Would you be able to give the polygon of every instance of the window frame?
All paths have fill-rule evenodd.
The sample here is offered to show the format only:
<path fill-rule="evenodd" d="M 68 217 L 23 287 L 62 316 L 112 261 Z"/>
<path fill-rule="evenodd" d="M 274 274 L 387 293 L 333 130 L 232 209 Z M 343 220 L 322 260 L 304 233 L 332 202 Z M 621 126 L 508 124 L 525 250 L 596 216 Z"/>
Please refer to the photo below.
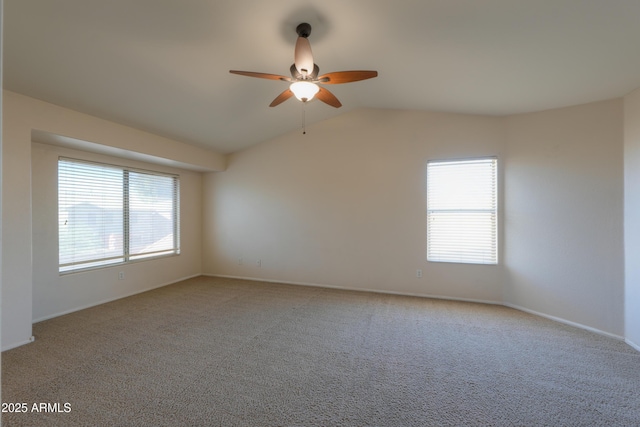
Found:
<path fill-rule="evenodd" d="M 428 160 L 425 173 L 426 215 L 426 235 L 427 239 L 426 258 L 427 262 L 477 265 L 499 265 L 500 260 L 499 251 L 500 207 L 500 197 L 499 188 L 500 174 L 499 169 L 500 163 L 497 155 L 463 158 L 436 159 Z M 486 208 L 462 209 L 433 209 L 430 205 L 430 191 L 429 166 L 436 164 L 442 165 L 449 163 L 454 164 L 473 163 L 477 162 L 492 162 L 493 173 L 489 183 L 493 188 L 488 189 L 492 199 L 493 205 L 490 209 Z M 434 214 L 446 212 L 461 213 L 461 219 L 466 214 L 489 214 L 491 227 L 484 232 L 489 233 L 492 237 L 487 246 L 492 249 L 486 252 L 491 256 L 478 256 L 474 258 L 464 253 L 464 247 L 459 247 L 457 255 L 446 255 L 434 253 L 432 234 L 432 219 Z"/>
<path fill-rule="evenodd" d="M 119 164 L 101 162 L 63 156 L 59 156 L 57 164 L 57 205 L 58 225 L 57 229 L 58 245 L 58 275 L 64 275 L 133 263 L 180 255 L 180 175 L 176 174 L 127 166 Z M 61 213 L 61 170 L 60 166 L 62 162 L 81 165 L 92 166 L 122 172 L 122 209 L 120 213 L 122 221 L 122 251 L 117 255 L 86 260 L 61 263 Z M 131 253 L 130 240 L 132 217 L 131 213 L 132 209 L 130 205 L 132 198 L 130 193 L 131 183 L 131 173 L 136 174 L 162 177 L 172 179 L 171 190 L 171 228 L 173 237 L 172 248 L 140 253 Z M 108 262 L 115 259 L 115 262 Z"/>

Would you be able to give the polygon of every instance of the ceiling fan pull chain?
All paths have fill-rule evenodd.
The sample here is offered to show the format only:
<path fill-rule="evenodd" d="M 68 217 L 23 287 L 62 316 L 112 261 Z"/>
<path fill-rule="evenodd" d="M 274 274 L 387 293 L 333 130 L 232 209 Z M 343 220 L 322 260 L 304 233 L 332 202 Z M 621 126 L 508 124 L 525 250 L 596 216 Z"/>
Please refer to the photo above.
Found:
<path fill-rule="evenodd" d="M 302 105 L 302 125 L 303 135 L 307 134 L 306 133 L 306 113 L 305 106 L 306 102 L 303 102 Z"/>

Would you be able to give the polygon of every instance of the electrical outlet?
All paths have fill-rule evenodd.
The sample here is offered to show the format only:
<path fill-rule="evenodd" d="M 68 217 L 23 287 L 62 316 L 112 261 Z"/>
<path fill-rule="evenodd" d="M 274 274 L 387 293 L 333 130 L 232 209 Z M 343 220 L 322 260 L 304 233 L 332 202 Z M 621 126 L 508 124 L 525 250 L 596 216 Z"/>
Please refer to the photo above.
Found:
<path fill-rule="evenodd" d="M 422 269 L 417 269 L 416 272 L 416 276 L 417 278 L 421 278 L 423 274 L 422 271 Z"/>
<path fill-rule="evenodd" d="M 258 259 L 256 262 L 257 266 L 260 267 L 261 267 L 261 259 Z"/>
<path fill-rule="evenodd" d="M 119 272 L 118 276 L 118 280 L 124 280 L 124 272 L 120 271 L 122 272 Z"/>
<path fill-rule="evenodd" d="M 238 259 L 238 265 L 243 265 L 243 259 L 244 258 L 240 257 Z"/>

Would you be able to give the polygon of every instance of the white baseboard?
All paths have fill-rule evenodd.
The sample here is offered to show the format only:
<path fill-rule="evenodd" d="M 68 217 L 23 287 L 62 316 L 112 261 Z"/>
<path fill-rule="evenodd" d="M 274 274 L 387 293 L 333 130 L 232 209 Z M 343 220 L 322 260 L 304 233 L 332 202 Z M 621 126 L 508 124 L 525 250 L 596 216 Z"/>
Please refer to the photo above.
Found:
<path fill-rule="evenodd" d="M 628 339 L 625 339 L 625 342 L 630 346 L 636 350 L 640 352 L 640 345 L 637 344 Z"/>
<path fill-rule="evenodd" d="M 468 298 L 448 297 L 436 295 L 401 292 L 365 288 L 347 287 L 335 285 L 318 284 L 314 283 L 277 280 L 273 279 L 267 279 L 251 277 L 211 274 L 203 274 L 204 276 L 213 277 L 236 279 L 262 282 L 287 284 L 322 288 L 326 288 L 353 291 L 369 292 L 376 293 L 393 295 L 421 297 L 426 298 L 447 300 L 497 305 L 502 305 L 502 302 L 498 301 L 475 299 Z"/>
<path fill-rule="evenodd" d="M 621 336 L 561 318 L 543 313 L 513 304 L 500 301 L 496 301 L 475 299 L 451 297 L 426 294 L 408 293 L 380 290 L 374 289 L 356 288 L 301 282 L 297 282 L 267 279 L 251 277 L 211 274 L 203 274 L 204 276 L 257 281 L 272 283 L 278 283 L 316 287 L 368 292 L 397 295 L 421 297 L 428 298 L 457 301 L 478 303 L 504 306 L 545 318 L 558 322 L 622 341 L 624 341 L 640 352 L 640 347 Z"/>
<path fill-rule="evenodd" d="M 623 341 L 636 350 L 640 352 L 640 346 L 624 337 L 581 324 L 533 310 L 514 304 L 498 301 L 453 297 L 425 294 L 400 292 L 374 289 L 346 287 L 335 285 L 331 285 L 303 282 L 287 281 L 252 277 L 212 274 L 196 274 L 126 294 L 116 297 L 107 299 L 33 320 L 34 323 L 46 320 L 81 310 L 138 294 L 196 277 L 203 276 L 236 279 L 272 283 L 278 283 L 304 286 L 376 293 L 405 296 L 409 296 L 466 302 L 478 303 L 504 306 L 545 318 L 561 323 L 575 327 L 608 337 Z M 34 336 L 23 342 L 13 343 L 1 350 L 4 351 L 24 345 L 34 341 Z"/>
<path fill-rule="evenodd" d="M 35 341 L 35 338 L 36 337 L 32 336 L 27 339 L 27 340 L 11 344 L 1 349 L 2 352 L 25 345 L 31 343 Z"/>
<path fill-rule="evenodd" d="M 548 319 L 571 326 L 586 330 L 594 333 L 612 338 L 623 341 L 626 339 L 622 336 L 614 334 L 595 328 L 565 319 L 540 312 L 523 307 L 518 305 L 504 302 L 502 305 L 521 311 Z"/>
<path fill-rule="evenodd" d="M 102 300 L 92 303 L 77 307 L 50 315 L 45 316 L 37 319 L 32 320 L 32 323 L 36 323 L 47 320 L 64 315 L 110 302 L 135 295 L 155 289 L 170 285 L 185 280 L 201 276 L 201 274 L 195 274 L 178 279 L 168 282 L 146 288 L 128 293 L 123 294 L 115 297 Z"/>

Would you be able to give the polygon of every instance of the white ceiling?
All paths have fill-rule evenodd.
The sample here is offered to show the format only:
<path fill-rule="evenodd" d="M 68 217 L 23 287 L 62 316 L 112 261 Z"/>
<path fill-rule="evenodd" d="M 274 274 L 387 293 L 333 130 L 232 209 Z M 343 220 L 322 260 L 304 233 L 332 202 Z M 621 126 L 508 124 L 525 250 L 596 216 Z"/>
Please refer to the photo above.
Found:
<path fill-rule="evenodd" d="M 164 136 L 229 153 L 302 127 L 302 104 L 292 98 L 274 109 L 267 106 L 285 88 L 287 83 L 228 74 L 233 69 L 288 75 L 296 39 L 295 26 L 308 21 L 313 29 L 309 39 L 321 73 L 354 69 L 378 70 L 379 77 L 365 81 L 328 87 L 344 104 L 339 110 L 314 100 L 305 107 L 308 125 L 360 107 L 427 110 L 496 115 L 529 112 L 619 97 L 640 86 L 640 0 L 322 0 L 106 0 L 4 0 L 4 87 L 16 92 Z"/>

